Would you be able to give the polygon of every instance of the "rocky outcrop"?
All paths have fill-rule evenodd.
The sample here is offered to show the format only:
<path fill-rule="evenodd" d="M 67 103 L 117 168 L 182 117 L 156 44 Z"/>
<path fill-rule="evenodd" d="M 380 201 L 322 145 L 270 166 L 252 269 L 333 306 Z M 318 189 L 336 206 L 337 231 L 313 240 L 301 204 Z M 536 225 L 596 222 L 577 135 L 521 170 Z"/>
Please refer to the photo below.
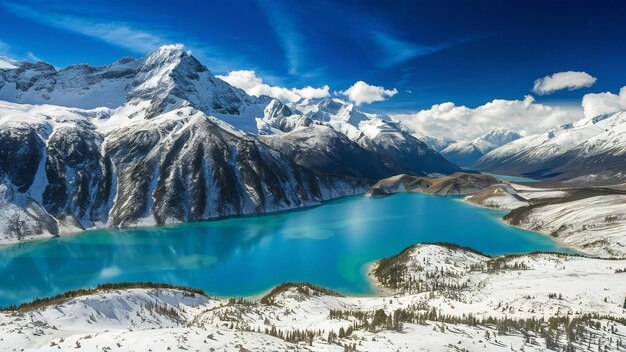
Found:
<path fill-rule="evenodd" d="M 502 181 L 490 175 L 462 173 L 458 172 L 450 176 L 432 177 L 422 177 L 403 174 L 387 178 L 379 181 L 375 184 L 367 191 L 366 195 L 372 197 L 383 196 L 399 192 L 417 192 L 442 195 L 464 195 L 476 193 L 493 185 L 502 183 Z"/>
<path fill-rule="evenodd" d="M 267 136 L 262 136 L 261 140 L 268 145 L 277 150 L 297 164 L 320 174 L 346 176 L 371 180 L 377 180 L 401 172 L 409 172 L 426 175 L 418 169 L 411 169 L 398 161 L 370 151 L 352 141 L 345 135 L 329 126 L 314 123 L 310 127 L 298 129 L 286 134 Z"/>

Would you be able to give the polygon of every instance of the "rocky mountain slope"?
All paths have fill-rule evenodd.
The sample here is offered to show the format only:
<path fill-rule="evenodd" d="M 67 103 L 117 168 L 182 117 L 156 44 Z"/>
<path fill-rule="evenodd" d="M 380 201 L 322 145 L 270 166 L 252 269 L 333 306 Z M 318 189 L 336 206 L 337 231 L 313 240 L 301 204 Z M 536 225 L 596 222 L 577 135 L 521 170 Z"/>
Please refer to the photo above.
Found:
<path fill-rule="evenodd" d="M 616 112 L 583 119 L 573 123 L 561 126 L 544 133 L 525 137 L 507 144 L 488 153 L 476 162 L 475 168 L 501 174 L 517 175 L 535 178 L 586 182 L 609 183 L 624 179 L 626 166 L 624 162 L 626 154 L 626 112 Z"/>
<path fill-rule="evenodd" d="M 485 135 L 475 139 L 470 142 L 457 142 L 450 144 L 441 150 L 441 154 L 450 161 L 462 166 L 471 166 L 484 155 L 497 148 L 518 139 L 522 137 L 519 133 L 511 131 L 506 131 L 498 128 L 491 131 Z"/>
<path fill-rule="evenodd" d="M 466 195 L 480 192 L 495 185 L 502 185 L 502 181 L 490 175 L 478 174 L 473 174 L 458 172 L 449 176 L 433 177 L 422 177 L 402 174 L 383 179 L 374 184 L 366 193 L 367 196 L 374 197 L 380 197 L 399 192 L 416 192 L 441 195 Z"/>
<path fill-rule="evenodd" d="M 431 136 L 426 135 L 422 133 L 413 131 L 412 135 L 425 143 L 433 149 L 440 152 L 447 147 L 452 144 L 458 142 L 452 138 L 446 137 L 442 138 Z"/>
<path fill-rule="evenodd" d="M 624 343 L 626 310 L 624 306 L 626 283 L 622 278 L 625 260 L 606 260 L 554 254 L 536 254 L 490 257 L 469 249 L 446 244 L 432 245 L 423 244 L 410 247 L 396 256 L 379 261 L 370 267 L 370 274 L 380 294 L 368 297 L 348 297 L 308 284 L 286 284 L 279 286 L 259 299 L 212 299 L 195 290 L 167 287 L 110 285 L 97 290 L 70 293 L 59 297 L 0 312 L 0 350 L 136 350 L 138 345 L 147 350 L 178 350 L 273 351 L 280 350 L 313 351 L 416 351 L 468 351 L 622 350 Z"/>
<path fill-rule="evenodd" d="M 402 173 L 418 175 L 435 174 L 450 174 L 461 169 L 447 160 L 437 152 L 415 137 L 399 123 L 393 122 L 383 116 L 366 114 L 357 110 L 353 104 L 336 99 L 322 99 L 305 105 L 293 103 L 291 107 L 279 106 L 277 102 L 271 108 L 272 114 L 256 121 L 264 142 L 291 157 L 297 163 L 308 166 L 318 172 L 369 178 L 374 180 Z"/>
<path fill-rule="evenodd" d="M 180 46 L 163 46 L 141 59 L 126 58 L 106 66 L 74 65 L 60 71 L 48 64 L 4 60 L 0 72 L 0 230 L 4 237 L 0 242 L 71 232 L 94 227 L 147 225 L 200 220 L 223 216 L 268 212 L 317 204 L 324 200 L 365 191 L 372 180 L 402 172 L 417 175 L 455 172 L 458 168 L 394 124 L 360 112 L 351 104 L 332 99 L 290 106 L 268 97 L 253 97 L 219 79 Z M 361 129 L 368 125 L 368 135 Z"/>

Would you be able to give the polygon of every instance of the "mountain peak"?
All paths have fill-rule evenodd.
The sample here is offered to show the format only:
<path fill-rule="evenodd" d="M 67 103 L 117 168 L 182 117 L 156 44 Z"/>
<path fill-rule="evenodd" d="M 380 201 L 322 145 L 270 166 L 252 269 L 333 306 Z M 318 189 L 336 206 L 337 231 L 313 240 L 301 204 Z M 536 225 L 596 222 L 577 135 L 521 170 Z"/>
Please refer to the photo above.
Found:
<path fill-rule="evenodd" d="M 184 49 L 184 45 L 180 44 L 172 44 L 168 45 L 164 45 L 155 50 L 148 55 L 148 57 L 180 57 L 188 54 Z"/>
<path fill-rule="evenodd" d="M 144 71 L 156 68 L 163 74 L 168 74 L 175 70 L 179 70 L 181 69 L 193 72 L 204 72 L 209 70 L 203 65 L 193 56 L 188 52 L 184 50 L 184 46 L 181 44 L 174 44 L 172 45 L 164 45 L 144 57 Z"/>
<path fill-rule="evenodd" d="M 16 61 L 11 59 L 4 56 L 0 56 L 0 69 L 13 69 L 17 68 L 16 63 Z"/>
<path fill-rule="evenodd" d="M 522 137 L 519 133 L 513 131 L 505 130 L 501 128 L 496 128 L 481 137 L 477 138 L 474 142 L 485 141 L 493 144 L 497 146 L 503 145 L 512 141 L 518 139 Z"/>

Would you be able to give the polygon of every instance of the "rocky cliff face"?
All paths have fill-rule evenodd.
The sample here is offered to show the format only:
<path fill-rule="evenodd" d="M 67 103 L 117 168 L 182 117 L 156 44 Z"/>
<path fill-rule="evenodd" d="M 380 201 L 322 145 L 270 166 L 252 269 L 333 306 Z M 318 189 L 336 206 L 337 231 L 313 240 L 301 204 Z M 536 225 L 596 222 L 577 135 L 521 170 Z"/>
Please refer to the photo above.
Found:
<path fill-rule="evenodd" d="M 316 175 L 309 170 L 295 164 L 254 137 L 238 131 L 216 119 L 188 108 L 166 114 L 171 115 L 181 114 L 182 118 L 176 119 L 171 116 L 162 116 L 163 121 L 134 125 L 130 128 L 116 130 L 108 136 L 104 150 L 116 166 L 117 184 L 117 195 L 108 221 L 114 226 L 127 226 L 138 219 L 153 218 L 158 223 L 194 221 L 222 216 L 261 213 L 317 204 L 323 200 L 356 192 L 362 187 L 360 182 L 351 183 L 339 177 L 333 178 Z"/>

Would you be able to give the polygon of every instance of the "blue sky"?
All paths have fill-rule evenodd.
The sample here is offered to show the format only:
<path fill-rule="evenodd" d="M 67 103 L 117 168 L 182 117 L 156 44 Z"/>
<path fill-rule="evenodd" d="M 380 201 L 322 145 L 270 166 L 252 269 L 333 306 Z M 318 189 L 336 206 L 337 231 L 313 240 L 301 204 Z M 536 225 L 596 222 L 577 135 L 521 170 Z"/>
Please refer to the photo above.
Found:
<path fill-rule="evenodd" d="M 108 64 L 124 56 L 139 57 L 162 44 L 181 43 L 218 75 L 233 70 L 253 70 L 268 84 L 293 87 L 330 85 L 332 91 L 345 90 L 358 80 L 398 91 L 392 98 L 366 106 L 371 111 L 411 112 L 444 102 L 475 107 L 495 99 L 521 99 L 531 92 L 535 79 L 560 71 L 584 71 L 598 79 L 593 86 L 574 90 L 561 90 L 545 96 L 534 95 L 538 102 L 549 104 L 579 104 L 583 95 L 592 92 L 617 91 L 626 84 L 626 33 L 623 16 L 626 11 L 626 3 L 622 1 L 348 1 L 273 1 L 269 0 L 241 1 L 43 1 L 2 1 L 0 7 L 0 55 L 29 60 L 40 59 L 61 68 L 74 63 Z"/>

